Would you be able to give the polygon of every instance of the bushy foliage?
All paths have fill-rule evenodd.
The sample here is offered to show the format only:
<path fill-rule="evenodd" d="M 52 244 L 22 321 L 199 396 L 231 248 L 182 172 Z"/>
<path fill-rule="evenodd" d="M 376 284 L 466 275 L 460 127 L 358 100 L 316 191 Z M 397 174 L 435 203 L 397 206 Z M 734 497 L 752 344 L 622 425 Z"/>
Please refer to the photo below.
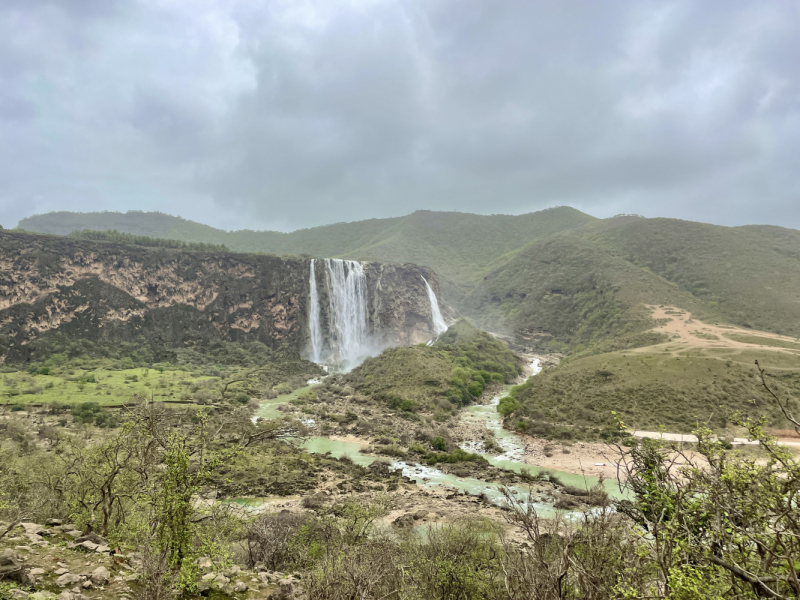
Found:
<path fill-rule="evenodd" d="M 230 252 L 229 248 L 221 244 L 212 244 L 201 242 L 188 242 L 137 235 L 128 234 L 115 230 L 100 231 L 86 229 L 69 233 L 69 237 L 97 241 L 112 242 L 136 245 L 138 246 L 168 248 L 186 251 L 211 252 Z"/>
<path fill-rule="evenodd" d="M 458 321 L 432 346 L 386 349 L 380 356 L 369 359 L 344 377 L 343 381 L 350 385 L 358 392 L 401 412 L 414 413 L 420 411 L 435 412 L 437 408 L 468 405 L 482 395 L 488 385 L 513 381 L 521 371 L 520 360 L 506 345 L 464 321 Z M 331 381 L 328 386 L 337 385 Z"/>

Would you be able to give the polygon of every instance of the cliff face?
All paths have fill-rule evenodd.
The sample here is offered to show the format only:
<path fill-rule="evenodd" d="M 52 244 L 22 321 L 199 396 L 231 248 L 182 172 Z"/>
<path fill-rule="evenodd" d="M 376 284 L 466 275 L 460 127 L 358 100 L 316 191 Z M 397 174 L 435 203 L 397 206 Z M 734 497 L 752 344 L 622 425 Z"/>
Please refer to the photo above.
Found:
<path fill-rule="evenodd" d="M 188 252 L 0 231 L 0 362 L 23 362 L 42 357 L 35 356 L 40 341 L 55 336 L 70 340 L 87 340 L 98 343 L 139 340 L 149 345 L 157 356 L 172 348 L 217 341 L 259 341 L 267 345 L 300 352 L 308 343 L 307 316 L 309 261 L 300 258 L 217 252 Z M 387 265 L 368 263 L 371 309 L 371 328 L 390 344 L 409 344 L 429 339 L 430 307 L 421 285 L 424 275 L 438 292 L 437 281 L 429 270 L 410 265 Z"/>

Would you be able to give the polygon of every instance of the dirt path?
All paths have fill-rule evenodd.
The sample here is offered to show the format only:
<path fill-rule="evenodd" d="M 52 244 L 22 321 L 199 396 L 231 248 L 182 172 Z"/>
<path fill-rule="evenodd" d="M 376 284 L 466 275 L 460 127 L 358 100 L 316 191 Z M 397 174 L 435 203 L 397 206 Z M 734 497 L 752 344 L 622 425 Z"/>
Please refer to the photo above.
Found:
<path fill-rule="evenodd" d="M 800 356 L 800 343 L 793 338 L 763 331 L 746 329 L 733 326 L 725 326 L 706 323 L 693 318 L 689 312 L 677 307 L 646 305 L 652 312 L 652 317 L 657 320 L 666 322 L 653 330 L 670 336 L 670 341 L 658 345 L 639 348 L 632 351 L 634 353 L 647 353 L 656 348 L 674 355 L 689 349 L 712 349 L 767 350 L 785 353 L 795 356 Z M 759 337 L 794 346 L 789 348 L 770 345 L 744 342 L 731 336 Z"/>

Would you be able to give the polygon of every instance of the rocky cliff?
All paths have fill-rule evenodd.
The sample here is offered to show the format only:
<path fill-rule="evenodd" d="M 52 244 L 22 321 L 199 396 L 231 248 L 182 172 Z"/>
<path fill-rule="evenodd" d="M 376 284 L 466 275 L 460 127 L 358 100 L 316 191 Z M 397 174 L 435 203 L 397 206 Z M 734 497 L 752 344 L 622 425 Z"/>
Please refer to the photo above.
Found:
<path fill-rule="evenodd" d="M 48 339 L 85 340 L 104 345 L 137 340 L 150 347 L 157 359 L 172 349 L 214 341 L 261 342 L 272 348 L 282 347 L 299 353 L 308 345 L 307 309 L 309 284 L 309 259 L 220 252 L 190 252 L 0 231 L 0 361 L 17 363 L 44 358 Z M 438 281 L 430 269 L 407 265 L 365 263 L 370 301 L 370 329 L 386 345 L 412 344 L 428 340 L 432 329 L 430 307 L 422 280 L 423 275 L 438 293 Z"/>

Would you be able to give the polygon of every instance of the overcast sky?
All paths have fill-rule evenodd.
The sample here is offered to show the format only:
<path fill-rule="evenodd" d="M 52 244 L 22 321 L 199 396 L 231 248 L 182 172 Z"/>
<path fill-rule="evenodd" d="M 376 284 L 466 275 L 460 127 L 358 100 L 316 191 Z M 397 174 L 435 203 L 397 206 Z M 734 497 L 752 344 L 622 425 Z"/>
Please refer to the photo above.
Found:
<path fill-rule="evenodd" d="M 60 210 L 160 210 L 220 227 L 287 230 L 326 223 L 405 214 L 421 208 L 487 213 L 518 213 L 567 204 L 599 217 L 625 212 L 728 224 L 769 223 L 800 228 L 800 4 L 795 0 L 697 2 L 472 0 L 1 0 L 0 5 L 0 223 L 8 227 L 29 214 Z"/>

